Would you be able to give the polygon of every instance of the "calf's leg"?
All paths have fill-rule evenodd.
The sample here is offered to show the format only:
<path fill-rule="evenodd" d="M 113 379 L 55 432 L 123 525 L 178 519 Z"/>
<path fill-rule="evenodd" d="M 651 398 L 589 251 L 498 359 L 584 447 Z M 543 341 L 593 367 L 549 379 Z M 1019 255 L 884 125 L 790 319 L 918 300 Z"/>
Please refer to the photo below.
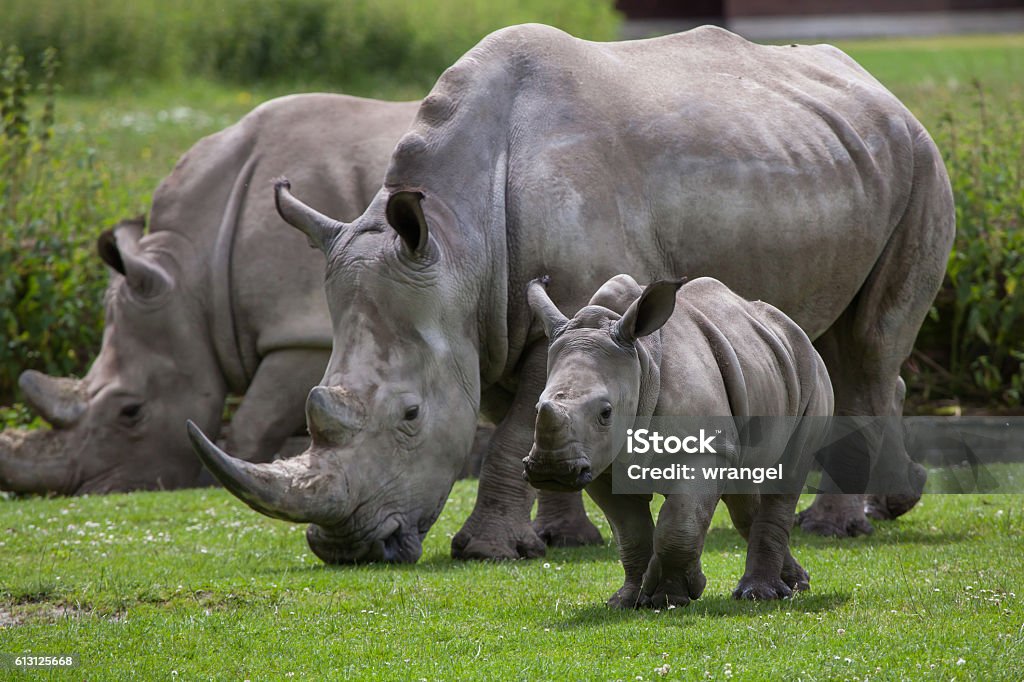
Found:
<path fill-rule="evenodd" d="M 606 472 L 591 483 L 586 490 L 602 510 L 611 525 L 625 574 L 624 585 L 606 601 L 611 608 L 637 608 L 640 602 L 644 574 L 653 556 L 654 536 L 654 524 L 650 509 L 651 495 L 613 495 L 611 474 Z"/>
<path fill-rule="evenodd" d="M 731 495 L 724 498 L 735 526 L 748 543 L 745 572 L 733 594 L 738 599 L 770 600 L 791 596 L 793 590 L 809 590 L 809 575 L 790 553 L 789 537 L 793 514 L 798 501 L 799 495 Z"/>
<path fill-rule="evenodd" d="M 643 578 L 640 605 L 656 608 L 684 605 L 700 597 L 706 585 L 706 578 L 702 572 L 700 559 L 707 533 L 719 496 L 718 490 L 708 487 L 694 492 L 669 495 L 661 508 L 655 530 L 653 555 Z"/>

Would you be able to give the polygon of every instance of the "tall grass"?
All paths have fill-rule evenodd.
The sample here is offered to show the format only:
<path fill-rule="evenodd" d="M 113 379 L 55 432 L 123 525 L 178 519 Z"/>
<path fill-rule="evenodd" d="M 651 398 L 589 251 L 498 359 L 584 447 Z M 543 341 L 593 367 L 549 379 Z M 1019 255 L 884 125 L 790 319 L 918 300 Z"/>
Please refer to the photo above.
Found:
<path fill-rule="evenodd" d="M 0 40 L 18 44 L 25 53 L 38 53 L 50 46 L 58 48 L 65 59 L 64 84 L 74 89 L 100 89 L 125 79 L 144 79 L 202 75 L 239 83 L 272 80 L 331 83 L 347 89 L 383 76 L 428 86 L 443 70 L 487 33 L 509 24 L 537 21 L 559 26 L 576 35 L 597 40 L 614 38 L 619 20 L 611 0 L 520 0 L 510 3 L 481 0 L 438 0 L 428 3 L 399 0 L 180 0 L 171 3 L 155 0 L 0 0 Z"/>

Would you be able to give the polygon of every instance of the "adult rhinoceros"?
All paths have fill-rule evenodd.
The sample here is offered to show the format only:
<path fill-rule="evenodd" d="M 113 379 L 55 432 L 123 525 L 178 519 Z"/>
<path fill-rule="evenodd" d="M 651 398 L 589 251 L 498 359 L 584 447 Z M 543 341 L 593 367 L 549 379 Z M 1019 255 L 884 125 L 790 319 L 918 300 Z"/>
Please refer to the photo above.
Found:
<path fill-rule="evenodd" d="M 47 431 L 0 433 L 0 489 L 75 494 L 196 485 L 202 468 L 192 453 L 182 426 L 189 417 L 216 432 L 227 392 L 246 393 L 232 421 L 228 442 L 243 458 L 267 461 L 303 423 L 303 403 L 310 388 L 320 380 L 329 355 L 331 333 L 323 287 L 324 259 L 297 233 L 283 229 L 268 196 L 272 177 L 284 172 L 303 177 L 303 187 L 334 211 L 354 217 L 368 205 L 384 175 L 390 152 L 415 115 L 418 102 L 390 103 L 337 95 L 313 94 L 280 98 L 262 105 L 234 125 L 197 143 L 155 191 L 147 234 L 140 221 L 126 221 L 99 237 L 99 254 L 114 272 L 106 297 L 106 325 L 100 352 L 85 379 L 52 378 L 30 370 L 19 378 L 28 403 L 56 428 Z"/>
<path fill-rule="evenodd" d="M 306 538 L 324 561 L 416 560 L 423 536 L 442 508 L 482 410 L 502 419 L 484 461 L 476 508 L 451 544 L 455 557 L 533 557 L 544 548 L 528 517 L 533 497 L 520 477 L 545 372 L 545 344 L 522 295 L 528 281 L 544 274 L 559 282 L 556 305 L 578 310 L 601 283 L 620 271 L 648 280 L 683 274 L 716 277 L 747 299 L 764 299 L 794 318 L 816 343 L 832 375 L 840 414 L 893 415 L 903 392 L 899 371 L 940 283 L 954 233 L 953 199 L 941 157 L 925 129 L 895 97 L 840 50 L 827 46 L 758 46 L 724 30 L 706 27 L 662 38 L 607 44 L 581 41 L 550 27 L 525 25 L 494 32 L 441 76 L 392 156 L 384 185 L 362 216 L 346 225 L 301 204 L 281 183 L 278 209 L 326 252 L 334 350 L 322 385 L 311 392 L 307 408 L 317 425 L 310 450 L 291 461 L 255 465 L 235 460 L 191 429 L 198 452 L 227 487 L 260 512 L 311 524 Z M 812 508 L 804 525 L 826 532 L 849 534 L 867 526 L 862 500 L 837 498 Z M 567 523 L 585 523 L 576 505 Z M 881 499 L 882 513 L 904 512 Z"/>

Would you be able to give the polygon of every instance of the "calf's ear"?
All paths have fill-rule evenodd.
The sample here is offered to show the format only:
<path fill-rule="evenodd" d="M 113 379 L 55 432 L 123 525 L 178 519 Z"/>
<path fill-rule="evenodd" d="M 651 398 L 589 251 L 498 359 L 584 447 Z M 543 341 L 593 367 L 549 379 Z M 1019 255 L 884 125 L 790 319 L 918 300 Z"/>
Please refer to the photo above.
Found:
<path fill-rule="evenodd" d="M 637 300 L 632 303 L 617 323 L 613 332 L 619 342 L 625 345 L 631 345 L 638 339 L 657 331 L 668 321 L 674 310 L 676 299 L 676 293 L 685 282 L 686 278 L 672 280 L 661 280 L 648 285 Z"/>
<path fill-rule="evenodd" d="M 546 293 L 546 287 L 550 280 L 547 276 L 532 280 L 527 287 L 527 297 L 529 305 L 533 313 L 542 323 L 546 335 L 550 340 L 561 331 L 568 321 Z"/>
<path fill-rule="evenodd" d="M 140 244 L 145 224 L 144 216 L 133 219 L 124 220 L 101 234 L 97 242 L 97 250 L 102 260 L 114 270 L 124 276 L 130 289 L 142 298 L 146 299 L 155 298 L 173 287 L 173 280 L 170 274 L 141 250 Z"/>
<path fill-rule="evenodd" d="M 390 195 L 386 208 L 386 217 L 388 224 L 398 233 L 411 256 L 421 255 L 428 244 L 429 232 L 427 223 L 420 203 L 424 196 L 420 191 L 399 191 Z"/>

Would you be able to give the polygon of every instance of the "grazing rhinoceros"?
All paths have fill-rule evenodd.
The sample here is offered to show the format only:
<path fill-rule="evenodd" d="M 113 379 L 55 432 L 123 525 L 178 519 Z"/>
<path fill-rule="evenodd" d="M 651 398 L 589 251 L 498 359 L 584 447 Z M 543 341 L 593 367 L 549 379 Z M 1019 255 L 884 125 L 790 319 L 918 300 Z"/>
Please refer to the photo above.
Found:
<path fill-rule="evenodd" d="M 680 272 L 699 272 L 723 281 L 743 297 L 768 301 L 790 315 L 816 343 L 834 380 L 838 414 L 894 415 L 901 392 L 900 369 L 943 276 L 954 233 L 953 200 L 942 158 L 925 129 L 897 99 L 845 54 L 831 46 L 760 46 L 712 26 L 655 39 L 604 44 L 579 40 L 550 27 L 526 24 L 492 33 L 443 74 L 423 103 L 413 126 L 396 148 L 383 186 L 364 214 L 348 225 L 300 203 L 283 182 L 278 188 L 279 211 L 328 254 L 327 290 L 332 316 L 334 350 L 322 385 L 310 394 L 308 409 L 319 426 L 310 450 L 288 462 L 254 465 L 232 459 L 192 430 L 197 450 L 220 479 L 253 508 L 275 516 L 311 523 L 307 537 L 314 552 L 327 561 L 416 560 L 421 539 L 441 511 L 482 412 L 501 420 L 484 461 L 475 509 L 451 544 L 455 557 L 524 557 L 543 553 L 541 537 L 589 533 L 579 497 L 563 497 L 547 511 L 542 496 L 534 527 L 528 520 L 534 495 L 521 477 L 521 460 L 531 446 L 535 406 L 544 384 L 546 344 L 540 331 L 528 332 L 530 312 L 520 294 L 530 280 L 547 273 L 559 282 L 556 304 L 577 310 L 603 281 L 624 270 L 650 282 Z M 868 527 L 861 499 L 812 509 L 806 525 L 842 535 Z"/>
<path fill-rule="evenodd" d="M 809 576 L 789 551 L 789 533 L 799 494 L 723 494 L 720 481 L 696 481 L 667 496 L 654 527 L 648 494 L 613 494 L 611 465 L 624 447 L 628 431 L 638 417 L 808 417 L 812 419 L 786 420 L 773 429 L 772 442 L 787 454 L 786 465 L 805 475 L 828 426 L 833 407 L 833 392 L 824 363 L 804 331 L 772 305 L 742 299 L 717 280 L 701 277 L 680 288 L 681 281 L 659 281 L 642 290 L 630 276 L 619 275 L 606 282 L 570 320 L 550 301 L 542 282 L 530 283 L 528 301 L 549 338 L 547 382 L 539 401 L 533 448 L 523 461 L 527 478 L 536 488 L 586 489 L 612 524 L 625 574 L 624 585 L 607 602 L 614 607 L 683 605 L 700 596 L 706 584 L 700 560 L 707 531 L 719 498 L 725 501 L 738 532 L 748 541 L 746 570 L 732 596 L 749 599 L 777 599 L 809 586 Z M 612 429 L 613 420 L 620 420 L 621 429 Z M 743 451 L 733 457 L 745 464 Z"/>
<path fill-rule="evenodd" d="M 413 119 L 418 102 L 390 103 L 337 95 L 311 94 L 279 98 L 257 108 L 238 123 L 195 144 L 155 192 L 146 235 L 141 221 L 126 221 L 99 237 L 99 254 L 114 272 L 106 297 L 106 325 L 100 352 L 85 379 L 52 378 L 31 370 L 22 375 L 19 383 L 29 404 L 55 428 L 50 431 L 0 433 L 0 490 L 76 494 L 190 486 L 199 482 L 201 466 L 192 453 L 182 425 L 188 418 L 216 433 L 228 391 L 246 394 L 232 421 L 228 443 L 244 458 L 256 461 L 270 460 L 287 437 L 302 427 L 305 395 L 321 378 L 329 356 L 331 333 L 323 289 L 324 259 L 296 232 L 283 229 L 269 197 L 272 177 L 284 172 L 300 176 L 319 202 L 353 218 L 368 205 L 384 175 L 390 152 Z"/>

